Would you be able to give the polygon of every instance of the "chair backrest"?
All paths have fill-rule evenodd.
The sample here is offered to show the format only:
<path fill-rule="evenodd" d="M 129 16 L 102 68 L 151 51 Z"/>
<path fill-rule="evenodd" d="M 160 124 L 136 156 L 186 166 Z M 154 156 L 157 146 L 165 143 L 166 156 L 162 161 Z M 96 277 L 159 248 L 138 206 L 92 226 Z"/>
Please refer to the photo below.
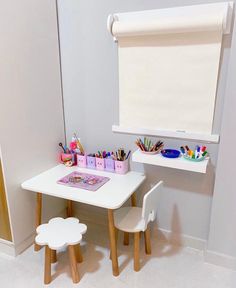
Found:
<path fill-rule="evenodd" d="M 154 221 L 156 217 L 157 207 L 158 202 L 160 197 L 160 195 L 163 185 L 163 181 L 159 181 L 148 193 L 146 193 L 143 199 L 142 216 L 143 219 L 145 223 L 145 230 L 147 225 L 150 221 Z"/>

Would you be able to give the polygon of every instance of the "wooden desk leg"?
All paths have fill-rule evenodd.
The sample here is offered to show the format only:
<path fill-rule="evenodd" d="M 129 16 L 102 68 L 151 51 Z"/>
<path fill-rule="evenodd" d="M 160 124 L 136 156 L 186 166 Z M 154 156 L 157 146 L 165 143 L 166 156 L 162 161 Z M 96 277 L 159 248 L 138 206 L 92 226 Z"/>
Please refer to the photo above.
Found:
<path fill-rule="evenodd" d="M 131 196 L 131 205 L 134 207 L 138 206 L 137 205 L 136 193 L 134 192 Z"/>
<path fill-rule="evenodd" d="M 115 228 L 115 235 L 116 245 L 117 247 L 118 237 L 118 229 Z M 110 249 L 110 260 L 112 260 L 111 251 Z M 118 257 L 118 256 L 117 255 L 117 257 Z"/>
<path fill-rule="evenodd" d="M 71 200 L 67 200 L 67 217 L 73 217 L 73 201 Z"/>
<path fill-rule="evenodd" d="M 35 230 L 40 224 L 41 226 L 42 210 L 42 195 L 41 193 L 37 193 L 36 196 L 36 205 L 35 222 Z M 38 251 L 43 247 L 35 243 L 34 246 L 34 250 L 36 251 Z"/>
<path fill-rule="evenodd" d="M 113 211 L 112 209 L 108 209 L 108 218 L 109 226 L 110 244 L 111 253 L 112 263 L 112 267 L 114 277 L 119 275 L 119 271 L 117 255 L 116 234 L 115 232 L 114 219 Z"/>
<path fill-rule="evenodd" d="M 138 206 L 137 205 L 136 195 L 135 192 L 131 195 L 131 205 L 134 207 Z M 128 232 L 124 232 L 124 234 L 123 245 L 127 245 L 125 246 L 129 245 L 129 234 Z"/>

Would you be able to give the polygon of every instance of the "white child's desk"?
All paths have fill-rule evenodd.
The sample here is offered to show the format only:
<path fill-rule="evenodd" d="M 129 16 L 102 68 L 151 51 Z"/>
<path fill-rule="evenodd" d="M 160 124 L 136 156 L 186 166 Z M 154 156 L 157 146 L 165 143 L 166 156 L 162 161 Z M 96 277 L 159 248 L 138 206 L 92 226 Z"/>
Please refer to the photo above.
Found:
<path fill-rule="evenodd" d="M 117 250 L 115 236 L 115 231 L 113 214 L 113 210 L 119 208 L 131 197 L 132 205 L 136 205 L 135 195 L 134 193 L 137 188 L 142 184 L 146 177 L 142 173 L 131 171 L 124 175 L 88 169 L 84 168 L 72 167 L 68 168 L 61 164 L 34 177 L 21 184 L 22 188 L 37 193 L 36 220 L 36 226 L 41 225 L 42 198 L 42 194 L 49 195 L 69 200 L 68 203 L 68 210 L 67 212 L 68 216 L 72 216 L 72 201 L 80 202 L 83 203 L 108 209 L 109 234 L 110 238 L 111 252 L 113 275 L 118 277 L 119 271 L 117 255 Z M 109 177 L 111 179 L 95 192 L 66 186 L 57 184 L 58 180 L 74 171 L 76 171 Z M 39 246 L 35 245 L 35 250 L 39 250 Z"/>

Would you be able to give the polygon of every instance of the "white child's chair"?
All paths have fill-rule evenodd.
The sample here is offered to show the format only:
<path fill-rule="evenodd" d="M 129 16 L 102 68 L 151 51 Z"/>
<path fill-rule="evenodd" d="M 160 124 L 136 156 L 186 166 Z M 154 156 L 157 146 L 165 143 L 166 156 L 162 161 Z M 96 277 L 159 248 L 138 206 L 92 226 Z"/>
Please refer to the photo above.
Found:
<path fill-rule="evenodd" d="M 156 216 L 157 206 L 160 193 L 163 186 L 163 181 L 161 181 L 153 187 L 148 193 L 146 193 L 143 199 L 143 207 L 123 207 L 119 209 L 114 212 L 114 219 L 115 227 L 119 230 L 130 233 L 134 233 L 134 271 L 140 271 L 139 256 L 139 248 L 140 232 L 144 232 L 145 240 L 145 250 L 146 254 L 151 254 L 150 231 L 148 227 L 148 223 L 155 220 Z"/>

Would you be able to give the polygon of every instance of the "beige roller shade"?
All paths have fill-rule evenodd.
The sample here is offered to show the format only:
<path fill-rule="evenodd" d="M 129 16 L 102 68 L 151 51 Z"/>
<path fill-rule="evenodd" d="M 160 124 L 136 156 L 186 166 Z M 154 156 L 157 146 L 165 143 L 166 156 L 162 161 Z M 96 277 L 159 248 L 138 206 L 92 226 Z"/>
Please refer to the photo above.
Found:
<path fill-rule="evenodd" d="M 112 35 L 118 39 L 119 69 L 119 88 L 120 92 L 119 113 L 119 124 L 123 127 L 131 127 L 177 131 L 184 131 L 188 133 L 194 133 L 211 134 L 214 116 L 215 103 L 223 30 L 223 13 L 216 13 L 207 16 L 183 18 L 173 18 L 139 21 L 114 21 L 112 28 Z"/>

